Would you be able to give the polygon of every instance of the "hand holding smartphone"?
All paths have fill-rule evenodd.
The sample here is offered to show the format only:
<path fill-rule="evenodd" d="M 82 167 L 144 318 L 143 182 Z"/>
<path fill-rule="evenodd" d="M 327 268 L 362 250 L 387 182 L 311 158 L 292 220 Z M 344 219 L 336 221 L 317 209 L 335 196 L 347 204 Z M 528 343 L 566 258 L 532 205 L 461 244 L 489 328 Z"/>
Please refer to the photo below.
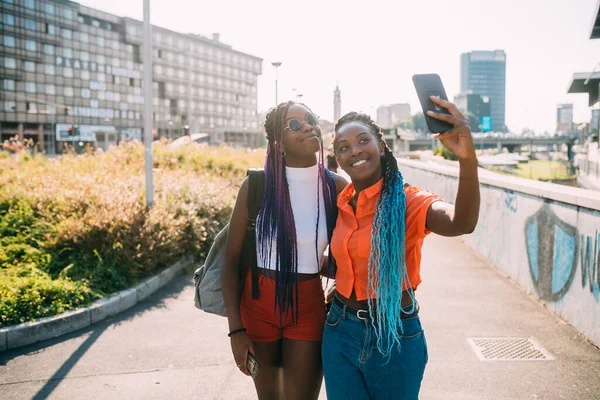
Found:
<path fill-rule="evenodd" d="M 446 109 L 435 104 L 430 97 L 435 96 L 447 101 L 448 99 L 444 87 L 438 74 L 414 74 L 412 79 L 420 101 L 427 126 L 431 133 L 441 133 L 455 128 L 452 124 L 432 117 L 428 115 L 428 111 L 432 111 L 438 113 L 444 113 L 450 115 L 450 112 Z"/>
<path fill-rule="evenodd" d="M 254 380 L 256 380 L 258 376 L 259 368 L 259 364 L 256 359 L 252 354 L 252 353 L 248 352 L 247 356 L 247 360 L 246 367 L 248 371 Z"/>

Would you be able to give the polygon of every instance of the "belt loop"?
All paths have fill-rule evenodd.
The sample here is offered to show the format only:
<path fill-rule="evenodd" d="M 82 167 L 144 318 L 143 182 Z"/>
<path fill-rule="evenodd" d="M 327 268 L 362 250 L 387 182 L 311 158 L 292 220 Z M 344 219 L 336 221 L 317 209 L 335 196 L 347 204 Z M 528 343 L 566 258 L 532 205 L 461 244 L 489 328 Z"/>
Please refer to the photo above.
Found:
<path fill-rule="evenodd" d="M 346 304 L 342 302 L 344 305 L 343 304 L 342 314 L 341 318 L 344 319 L 346 319 L 346 314 L 347 306 Z"/>

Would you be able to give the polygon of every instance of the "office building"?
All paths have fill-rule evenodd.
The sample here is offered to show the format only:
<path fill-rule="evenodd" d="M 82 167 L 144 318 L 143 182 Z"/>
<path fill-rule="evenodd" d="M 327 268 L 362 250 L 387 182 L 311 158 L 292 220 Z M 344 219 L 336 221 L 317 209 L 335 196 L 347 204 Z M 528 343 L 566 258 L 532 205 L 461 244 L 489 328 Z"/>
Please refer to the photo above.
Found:
<path fill-rule="evenodd" d="M 506 78 L 506 53 L 502 50 L 497 50 L 493 51 L 474 51 L 461 54 L 461 70 L 460 89 L 461 93 L 469 91 L 474 94 L 489 97 L 491 104 L 492 130 L 504 132 L 507 131 L 505 123 L 505 100 Z"/>
<path fill-rule="evenodd" d="M 411 118 L 411 111 L 409 103 L 401 103 L 384 106 L 380 106 L 377 110 L 377 119 L 376 117 L 377 125 L 384 129 L 389 129 L 394 127 L 400 122 L 407 120 Z"/>
<path fill-rule="evenodd" d="M 478 94 L 473 94 L 470 90 L 454 97 L 454 102 L 458 109 L 465 115 L 470 116 L 471 128 L 473 132 L 486 132 L 492 130 L 491 119 L 491 102 L 489 97 Z"/>
<path fill-rule="evenodd" d="M 143 25 L 141 21 L 120 17 L 65 0 L 0 0 L 0 9 L 2 25 L 0 55 L 0 78 L 2 82 L 0 118 L 0 137 L 2 141 L 14 136 L 34 139 L 48 154 L 61 153 L 65 143 L 77 145 L 93 142 L 105 149 L 121 140 L 141 139 L 143 124 Z M 260 58 L 234 50 L 231 46 L 221 42 L 218 33 L 209 38 L 192 34 L 184 34 L 153 26 L 152 30 L 153 44 L 153 84 L 154 136 L 179 137 L 187 124 L 190 132 L 212 133 L 217 141 L 225 137 L 250 138 L 248 143 L 256 143 L 250 136 L 258 131 L 256 118 L 257 96 L 257 76 L 261 74 L 262 62 Z"/>
<path fill-rule="evenodd" d="M 569 133 L 573 131 L 573 104 L 558 104 L 557 107 L 557 119 L 556 132 L 564 132 Z"/>

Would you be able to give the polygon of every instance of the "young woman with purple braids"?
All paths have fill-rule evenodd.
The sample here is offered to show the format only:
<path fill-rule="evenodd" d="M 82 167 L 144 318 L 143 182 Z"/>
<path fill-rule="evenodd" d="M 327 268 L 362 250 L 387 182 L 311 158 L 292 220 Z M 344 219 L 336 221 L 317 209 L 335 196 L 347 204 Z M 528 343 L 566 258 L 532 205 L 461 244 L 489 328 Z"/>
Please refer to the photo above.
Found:
<path fill-rule="evenodd" d="M 299 103 L 285 102 L 268 112 L 265 122 L 268 145 L 264 168 L 265 177 L 263 202 L 256 223 L 257 260 L 260 272 L 258 277 L 259 299 L 253 299 L 250 269 L 241 285 L 237 267 L 246 234 L 247 218 L 248 178 L 242 183 L 230 222 L 227 244 L 227 251 L 222 272 L 222 284 L 229 326 L 232 351 L 237 367 L 248 376 L 246 365 L 248 353 L 254 354 L 260 366 L 255 385 L 259 399 L 317 399 L 322 382 L 321 344 L 325 317 L 324 296 L 320 277 L 322 264 L 332 259 L 323 255 L 331 238 L 337 215 L 336 196 L 346 185 L 348 181 L 324 168 L 323 142 L 317 116 L 307 107 Z"/>
<path fill-rule="evenodd" d="M 405 183 L 396 160 L 382 138 L 382 132 L 368 115 L 351 112 L 342 117 L 335 126 L 334 149 L 339 165 L 353 180 L 338 197 L 338 219 L 330 245 L 336 261 L 336 293 L 326 320 L 322 352 L 328 400 L 379 399 L 417 399 L 427 360 L 427 345 L 418 315 L 419 309 L 414 292 L 421 282 L 420 275 L 421 248 L 426 235 L 431 232 L 446 236 L 456 236 L 472 232 L 477 224 L 480 199 L 476 154 L 468 121 L 452 103 L 433 97 L 432 101 L 449 110 L 452 115 L 431 113 L 432 117 L 451 123 L 455 128 L 435 136 L 459 159 L 458 187 L 454 205 L 445 202 L 432 193 Z"/>

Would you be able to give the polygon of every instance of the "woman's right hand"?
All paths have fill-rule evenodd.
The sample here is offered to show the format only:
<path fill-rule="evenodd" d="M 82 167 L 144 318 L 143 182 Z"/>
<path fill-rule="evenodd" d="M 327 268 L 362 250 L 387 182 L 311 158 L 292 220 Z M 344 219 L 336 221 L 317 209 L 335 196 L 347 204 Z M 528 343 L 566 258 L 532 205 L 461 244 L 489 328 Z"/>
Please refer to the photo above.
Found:
<path fill-rule="evenodd" d="M 253 345 L 251 339 L 247 336 L 245 332 L 241 332 L 231 336 L 230 341 L 233 354 L 236 364 L 240 371 L 246 375 L 251 376 L 246 367 L 247 363 L 247 356 L 248 352 L 249 352 L 256 356 Z"/>

